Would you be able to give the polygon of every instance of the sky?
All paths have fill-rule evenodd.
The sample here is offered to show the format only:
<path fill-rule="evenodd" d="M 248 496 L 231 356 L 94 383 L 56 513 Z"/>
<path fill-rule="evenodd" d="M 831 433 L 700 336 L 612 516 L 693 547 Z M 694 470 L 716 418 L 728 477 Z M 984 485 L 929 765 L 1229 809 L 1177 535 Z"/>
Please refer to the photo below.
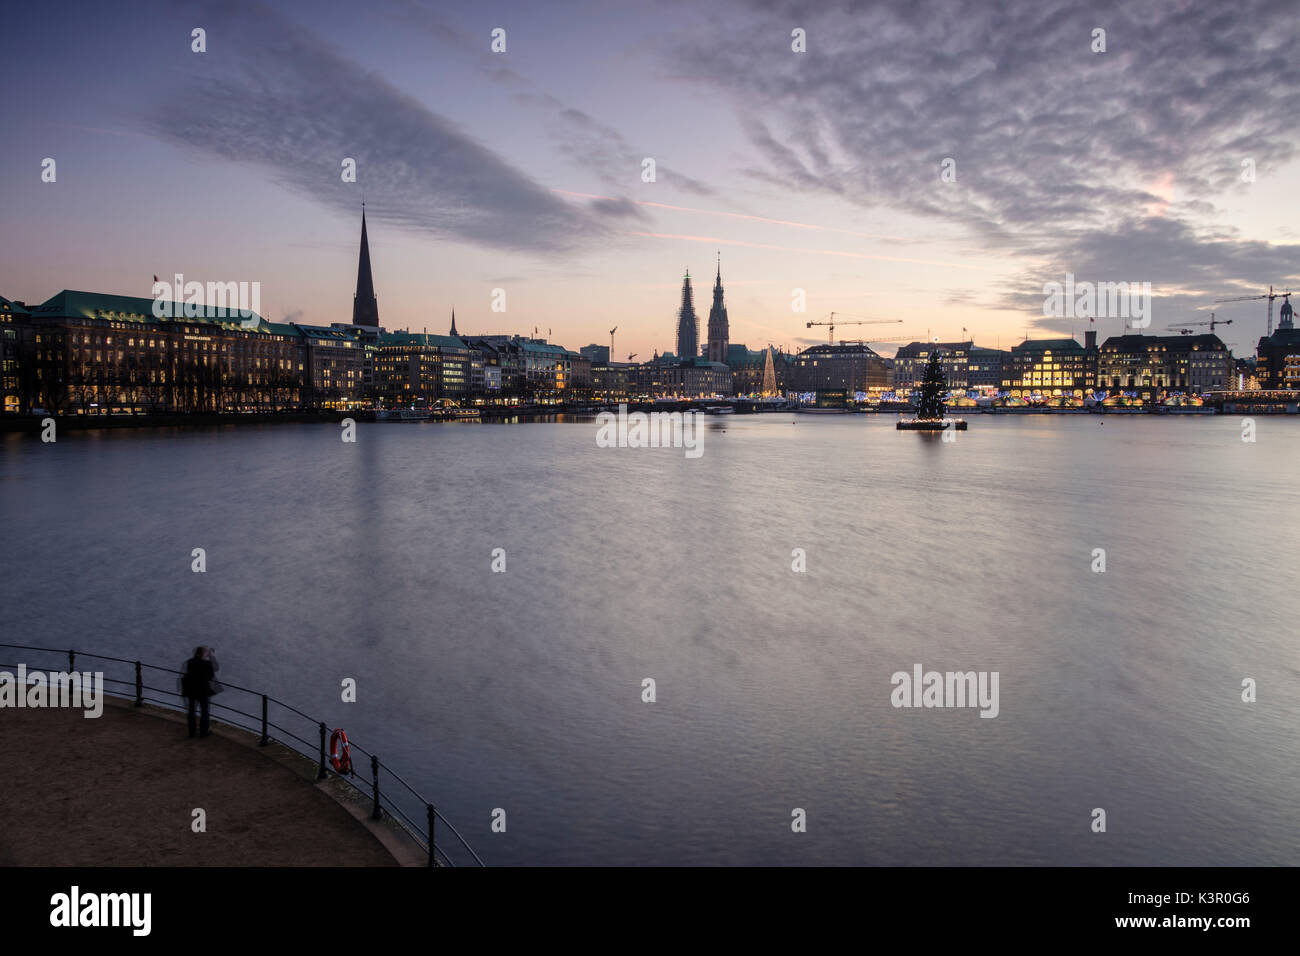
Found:
<path fill-rule="evenodd" d="M 305 3 L 10 4 L 2 15 L 5 149 L 0 150 L 0 295 L 36 304 L 66 288 L 150 297 L 153 276 L 260 283 L 265 318 L 319 324 L 351 320 L 363 195 L 381 323 L 387 328 L 446 333 L 453 307 L 460 333 L 533 332 L 572 349 L 614 340 L 617 360 L 673 350 L 682 274 L 691 271 L 702 341 L 719 255 L 733 343 L 799 349 L 825 340 L 829 313 L 841 316 L 835 338 L 964 339 L 1004 349 L 1026 337 L 1121 333 L 1124 320 L 1043 317 L 1044 285 L 1050 281 L 1151 282 L 1153 332 L 1218 315 L 1234 323 L 1217 331 L 1242 356 L 1265 331 L 1265 301 L 1215 305 L 1216 300 L 1300 285 L 1300 155 L 1300 5 L 1291 0 L 1209 2 L 788 2 L 420 3 L 413 0 Z M 347 158 L 356 161 L 356 183 L 340 175 Z M 41 180 L 45 159 L 55 160 L 55 182 Z M 193 51 L 193 29 L 203 29 L 206 51 Z M 505 312 L 492 311 L 496 289 L 504 289 Z M 494 30 L 504 30 L 504 52 L 492 50 Z"/>

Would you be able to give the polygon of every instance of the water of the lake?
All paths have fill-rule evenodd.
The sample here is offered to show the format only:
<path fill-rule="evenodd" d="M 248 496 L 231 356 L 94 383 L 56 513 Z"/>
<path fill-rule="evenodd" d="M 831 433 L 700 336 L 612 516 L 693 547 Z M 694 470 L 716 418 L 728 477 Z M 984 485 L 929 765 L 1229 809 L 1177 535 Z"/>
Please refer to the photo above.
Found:
<path fill-rule="evenodd" d="M 1300 421 L 1260 417 L 1256 443 L 1243 442 L 1239 417 L 977 416 L 953 444 L 893 429 L 893 416 L 772 415 L 710 419 L 698 460 L 672 449 L 598 449 L 594 421 L 496 425 L 362 424 L 353 445 L 332 424 L 66 433 L 51 445 L 32 437 L 0 436 L 3 642 L 75 648 L 179 666 L 196 643 L 216 646 L 225 680 L 262 689 L 347 731 L 434 800 L 488 864 L 1300 864 L 1300 587 L 1300 499 L 1295 490 Z M 999 672 L 999 712 L 891 707 L 892 673 L 924 670 Z M 357 680 L 357 702 L 341 703 L 340 681 Z M 192 573 L 192 549 L 206 549 L 207 573 Z M 506 810 L 506 833 L 491 832 L 493 809 Z M 794 808 L 806 810 L 807 832 L 791 832 Z M 1092 832 L 1094 807 L 1106 810 L 1106 833 Z M 1257 702 L 1242 702 L 1244 679 L 1257 681 Z M 505 573 L 490 571 L 495 548 L 505 549 Z M 806 551 L 806 573 L 792 572 L 793 550 Z M 642 702 L 644 678 L 656 681 L 656 701 Z"/>

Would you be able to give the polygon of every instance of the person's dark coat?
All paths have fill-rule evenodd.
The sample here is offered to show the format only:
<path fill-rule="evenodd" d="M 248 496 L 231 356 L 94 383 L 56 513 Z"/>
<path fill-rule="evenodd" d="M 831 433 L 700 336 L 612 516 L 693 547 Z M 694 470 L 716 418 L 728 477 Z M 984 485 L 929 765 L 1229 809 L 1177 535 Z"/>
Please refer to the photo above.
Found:
<path fill-rule="evenodd" d="M 204 699 L 212 696 L 212 686 L 215 674 L 214 668 L 210 660 L 198 658 L 191 658 L 187 661 L 185 674 L 182 679 L 182 690 L 185 697 L 199 699 Z"/>

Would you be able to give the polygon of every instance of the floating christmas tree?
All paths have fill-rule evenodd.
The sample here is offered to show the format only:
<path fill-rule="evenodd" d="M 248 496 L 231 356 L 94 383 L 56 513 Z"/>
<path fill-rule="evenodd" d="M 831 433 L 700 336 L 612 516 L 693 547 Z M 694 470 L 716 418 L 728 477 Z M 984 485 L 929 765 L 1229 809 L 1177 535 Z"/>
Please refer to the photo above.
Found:
<path fill-rule="evenodd" d="M 943 419 L 946 412 L 945 399 L 949 392 L 938 349 L 933 349 L 930 354 L 921 382 L 916 418 L 909 420 L 900 420 L 896 425 L 897 430 L 930 431 L 963 431 L 967 429 L 967 423 L 961 419 Z"/>
<path fill-rule="evenodd" d="M 921 420 L 940 420 L 944 417 L 947 386 L 938 350 L 933 349 L 923 375 L 917 409 L 917 417 Z"/>

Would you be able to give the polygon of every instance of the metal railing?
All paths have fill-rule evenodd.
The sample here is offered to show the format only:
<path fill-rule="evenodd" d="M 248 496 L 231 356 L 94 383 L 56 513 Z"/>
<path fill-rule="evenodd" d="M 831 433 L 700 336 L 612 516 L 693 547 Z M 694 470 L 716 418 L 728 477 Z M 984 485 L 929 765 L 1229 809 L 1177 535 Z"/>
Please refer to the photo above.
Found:
<path fill-rule="evenodd" d="M 356 783 L 356 772 L 337 773 L 327 758 L 328 725 L 269 695 L 220 680 L 222 689 L 241 692 L 260 699 L 260 716 L 210 698 L 209 706 L 255 721 L 256 727 L 231 719 L 222 719 L 222 723 L 260 735 L 257 745 L 265 746 L 274 740 L 309 758 L 319 757 L 317 780 L 325 780 L 333 773 L 372 801 L 371 818 L 379 821 L 387 812 L 427 853 L 428 866 L 457 866 L 454 856 L 482 867 L 486 865 L 446 817 L 399 775 L 381 762 L 377 755 L 349 740 L 349 750 L 359 752 L 369 758 L 371 780 L 368 788 Z M 188 710 L 184 704 L 178 705 L 169 700 L 146 696 L 146 691 L 185 701 L 182 693 L 145 684 L 145 669 L 181 677 L 183 671 L 137 661 L 75 650 L 0 643 L 0 648 L 42 653 L 66 655 L 69 672 L 76 671 L 77 656 L 134 666 L 134 679 L 124 680 L 104 674 L 104 683 L 133 687 L 133 695 L 113 693 L 118 699 L 132 699 L 137 708 L 146 702 L 180 712 Z M 270 720 L 268 715 L 269 705 L 274 705 L 309 723 L 319 734 L 319 745 Z M 382 770 L 423 808 L 424 826 L 412 819 L 408 810 L 420 815 L 412 805 L 405 810 L 381 785 Z M 435 839 L 435 825 L 439 821 L 456 839 L 451 855 Z M 299 747 L 271 734 L 272 729 L 304 747 Z M 18 664 L 0 664 L 0 668 L 16 668 Z M 33 667 L 33 661 L 20 661 L 27 667 Z"/>

